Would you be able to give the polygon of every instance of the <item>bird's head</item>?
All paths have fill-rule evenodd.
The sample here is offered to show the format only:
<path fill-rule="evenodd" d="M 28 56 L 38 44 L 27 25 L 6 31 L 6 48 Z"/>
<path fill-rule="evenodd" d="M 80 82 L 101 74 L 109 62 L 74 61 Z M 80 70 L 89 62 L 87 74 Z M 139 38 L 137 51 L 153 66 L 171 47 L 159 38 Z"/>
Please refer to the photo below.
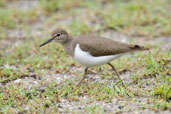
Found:
<path fill-rule="evenodd" d="M 51 35 L 51 38 L 40 45 L 39 47 L 43 47 L 42 46 L 49 43 L 53 41 L 54 42 L 60 43 L 63 44 L 67 41 L 68 37 L 68 33 L 66 32 L 67 31 L 61 28 L 58 28 L 54 30 Z"/>

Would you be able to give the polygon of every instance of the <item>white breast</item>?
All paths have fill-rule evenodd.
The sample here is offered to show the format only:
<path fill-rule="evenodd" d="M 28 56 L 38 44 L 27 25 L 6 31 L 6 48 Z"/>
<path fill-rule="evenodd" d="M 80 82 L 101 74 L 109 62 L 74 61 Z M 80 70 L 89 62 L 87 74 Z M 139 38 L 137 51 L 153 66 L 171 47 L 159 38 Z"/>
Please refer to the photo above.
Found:
<path fill-rule="evenodd" d="M 75 50 L 74 59 L 80 63 L 81 64 L 87 67 L 91 67 L 100 65 L 105 64 L 120 56 L 120 55 L 103 56 L 97 57 L 92 56 L 90 53 L 84 51 L 80 48 L 79 44 L 77 44 Z"/>

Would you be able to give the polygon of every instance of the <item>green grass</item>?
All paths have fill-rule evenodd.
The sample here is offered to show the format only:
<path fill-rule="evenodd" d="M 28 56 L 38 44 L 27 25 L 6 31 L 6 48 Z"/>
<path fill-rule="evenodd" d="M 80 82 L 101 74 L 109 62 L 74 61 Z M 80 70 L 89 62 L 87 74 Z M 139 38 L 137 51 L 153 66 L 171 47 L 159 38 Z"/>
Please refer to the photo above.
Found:
<path fill-rule="evenodd" d="M 103 29 L 112 29 L 123 33 L 129 35 L 133 36 L 150 37 L 154 37 L 164 35 L 169 35 L 170 33 L 171 27 L 169 26 L 171 22 L 171 15 L 169 15 L 169 9 L 168 0 L 163 0 L 149 1 L 145 0 L 145 1 L 140 0 L 136 1 L 132 0 L 131 1 L 126 3 L 122 1 L 113 1 L 107 2 L 104 6 L 102 2 L 92 2 L 88 0 L 84 1 L 78 1 L 76 5 L 74 2 L 62 1 L 53 1 L 46 3 L 46 0 L 45 0 L 41 2 L 42 9 L 43 7 L 43 12 L 45 12 L 45 15 L 53 15 L 55 14 L 58 18 L 58 15 L 62 12 L 66 14 L 64 18 L 65 18 L 67 14 L 67 17 L 75 15 L 75 17 L 71 25 L 71 28 L 77 28 L 76 32 L 82 32 L 80 33 L 88 32 L 87 30 L 94 32 L 100 31 Z M 94 21 L 94 16 L 96 16 L 98 20 L 94 22 L 93 26 L 89 26 L 87 21 Z M 80 18 L 80 15 L 82 15 L 82 10 L 79 8 L 84 8 L 83 13 L 87 16 L 84 18 Z M 58 12 L 57 14 L 55 13 Z M 76 17 L 76 22 L 75 20 Z M 83 26 L 83 31 L 82 29 Z M 157 32 L 152 32 L 155 31 Z"/>
<path fill-rule="evenodd" d="M 80 0 L 76 3 L 67 0 L 51 1 L 44 0 L 39 1 L 38 5 L 26 11 L 24 11 L 19 8 L 14 9 L 6 7 L 9 1 L 2 0 L 0 3 L 0 71 L 0 112 L 5 113 L 14 113 L 16 110 L 25 113 L 53 113 L 60 112 L 60 108 L 56 106 L 63 100 L 74 102 L 79 102 L 83 105 L 83 110 L 87 113 L 105 113 L 105 110 L 99 105 L 91 105 L 99 101 L 109 103 L 114 99 L 121 99 L 127 102 L 138 102 L 139 98 L 147 98 L 148 102 L 140 104 L 141 109 L 148 109 L 157 111 L 166 110 L 171 110 L 171 93 L 170 64 L 167 62 L 171 59 L 171 54 L 170 50 L 161 50 L 161 43 L 149 44 L 143 44 L 152 47 L 150 51 L 144 52 L 137 52 L 132 55 L 126 55 L 111 63 L 121 72 L 125 70 L 132 71 L 129 78 L 131 82 L 124 87 L 120 86 L 122 82 L 109 82 L 105 80 L 111 80 L 113 74 L 109 66 L 105 65 L 101 66 L 103 72 L 99 72 L 99 67 L 91 68 L 89 72 L 95 72 L 101 80 L 105 82 L 93 81 L 89 79 L 75 90 L 75 86 L 82 77 L 83 72 L 72 70 L 82 67 L 66 54 L 63 48 L 60 44 L 52 43 L 41 48 L 38 46 L 49 38 L 51 30 L 57 27 L 62 27 L 67 29 L 72 35 L 87 34 L 100 34 L 100 33 L 111 29 L 131 37 L 144 37 L 147 39 L 154 38 L 161 36 L 170 36 L 171 26 L 169 26 L 171 22 L 171 17 L 169 14 L 169 0 L 160 0 L 150 1 L 146 0 L 130 1 L 109 0 L 109 2 L 101 1 L 96 0 L 92 2 L 88 0 L 84 1 Z M 14 84 L 15 80 L 19 79 L 24 80 L 24 77 L 28 77 L 34 74 L 35 81 L 43 77 L 47 80 L 40 80 L 39 84 L 30 88 L 24 86 L 24 84 Z M 48 76 L 54 76 L 57 74 L 71 76 L 70 78 L 59 84 L 55 81 L 47 81 Z M 13 37 L 8 36 L 8 30 L 15 30 L 24 31 L 24 35 Z M 65 109 L 64 112 L 75 112 L 69 109 Z M 41 33 L 41 35 L 37 35 L 37 31 Z M 87 100 L 81 99 L 85 96 Z M 35 27 L 36 23 L 38 27 Z"/>
<path fill-rule="evenodd" d="M 36 111 L 41 112 L 37 108 L 42 110 L 47 106 L 53 108 L 55 103 L 60 102 L 61 99 L 69 99 L 73 101 L 78 100 L 80 95 L 86 95 L 91 102 L 102 101 L 107 102 L 111 102 L 112 98 L 131 99 L 136 98 L 136 96 L 143 97 L 150 97 L 154 99 L 151 105 L 145 105 L 146 108 L 151 108 L 155 110 L 162 109 L 160 110 L 170 109 L 170 100 L 171 96 L 170 87 L 171 87 L 170 82 L 169 72 L 170 72 L 165 60 L 169 59 L 170 55 L 168 56 L 169 52 L 158 52 L 157 49 L 152 49 L 150 53 L 144 53 L 140 52 L 134 55 L 127 57 L 120 58 L 118 61 L 114 62 L 115 67 L 118 69 L 135 69 L 141 66 L 140 72 L 136 73 L 132 80 L 133 84 L 125 87 L 120 86 L 120 82 L 116 85 L 112 83 L 104 83 L 104 85 L 98 82 L 91 82 L 90 80 L 77 89 L 74 89 L 76 84 L 81 78 L 82 73 L 76 73 L 79 79 L 74 80 L 70 81 L 68 80 L 59 87 L 54 84 L 56 82 L 49 82 L 49 84 L 43 86 L 48 86 L 43 93 L 39 92 L 35 87 L 31 89 L 31 98 L 35 104 L 25 103 L 25 100 L 31 101 L 27 97 L 27 93 L 24 89 L 15 87 L 16 86 L 7 87 L 7 96 L 4 92 L 6 89 L 2 89 L 1 96 L 6 98 L 0 102 L 1 106 L 6 107 L 1 111 L 7 110 L 11 107 L 15 107 L 18 109 L 21 104 L 24 103 L 30 107 L 32 107 L 31 111 Z M 1 62 L 2 66 L 1 67 L 1 74 L 3 74 L 3 78 L 1 82 L 15 78 L 19 78 L 23 75 L 30 75 L 29 68 L 33 69 L 36 76 L 42 75 L 50 69 L 53 68 L 52 74 L 55 74 L 56 72 L 61 73 L 65 71 L 70 69 L 70 65 L 75 63 L 72 58 L 68 58 L 65 54 L 61 45 L 56 45 L 55 43 L 47 45 L 46 47 L 40 48 L 38 47 L 39 43 L 46 39 L 39 39 L 34 42 L 30 41 L 26 43 L 16 46 L 12 53 L 3 56 Z M 104 78 L 102 80 L 106 79 L 110 80 L 113 76 L 113 74 L 108 72 L 110 68 L 106 65 L 102 66 L 103 72 L 98 74 L 99 76 Z M 141 86 L 145 84 L 156 84 L 156 86 L 149 86 L 151 87 L 146 90 Z M 88 107 L 90 111 L 97 111 L 96 107 Z M 44 100 L 41 106 L 37 106 L 38 102 Z M 16 96 L 14 96 L 11 87 L 17 91 L 15 92 Z M 132 87 L 136 84 L 136 89 L 127 89 Z M 94 72 L 99 72 L 95 67 Z M 17 97 L 24 99 L 19 102 L 18 101 L 20 98 Z M 58 101 L 53 102 L 55 98 Z M 58 92 L 54 95 L 53 92 Z M 9 99 L 12 94 L 13 97 Z M 142 60 L 138 60 L 139 57 Z M 155 80 L 152 83 L 151 80 Z M 46 100 L 45 96 L 48 97 Z M 21 108 L 21 112 L 23 111 Z"/>
<path fill-rule="evenodd" d="M 9 28 L 13 28 L 15 25 L 14 19 L 13 21 L 10 16 L 11 16 L 8 10 L 7 12 L 6 10 L 1 8 L 0 11 L 0 18 L 1 16 L 0 21 L 0 26 L 2 27 L 6 26 L 5 27 Z"/>

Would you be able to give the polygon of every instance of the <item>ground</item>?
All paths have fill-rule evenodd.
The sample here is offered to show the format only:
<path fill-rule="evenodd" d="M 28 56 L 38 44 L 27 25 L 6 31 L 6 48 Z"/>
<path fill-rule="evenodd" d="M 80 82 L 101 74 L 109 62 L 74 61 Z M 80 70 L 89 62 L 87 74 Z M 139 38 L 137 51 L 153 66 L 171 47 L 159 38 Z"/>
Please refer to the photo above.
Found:
<path fill-rule="evenodd" d="M 41 0 L 1 0 L 0 3 L 0 113 L 87 113 L 111 113 L 150 114 L 156 113 L 167 114 L 171 113 L 171 26 L 171 4 L 169 0 L 143 0 L 145 1 L 125 0 L 120 1 L 118 0 L 96 0 L 92 1 L 86 0 L 59 0 L 55 1 Z M 76 84 L 81 80 L 84 71 L 84 67 L 75 61 L 70 56 L 66 54 L 61 44 L 51 43 L 39 49 L 39 45 L 50 37 L 51 31 L 59 27 L 65 28 L 72 36 L 83 34 L 93 34 L 106 37 L 115 40 L 128 43 L 143 45 L 150 48 L 150 51 L 138 52 L 125 55 L 118 59 L 111 62 L 119 72 L 126 86 L 121 86 L 121 83 L 108 65 L 104 65 L 91 68 L 86 80 L 81 86 L 76 88 Z M 116 77 L 114 81 L 111 78 Z"/>

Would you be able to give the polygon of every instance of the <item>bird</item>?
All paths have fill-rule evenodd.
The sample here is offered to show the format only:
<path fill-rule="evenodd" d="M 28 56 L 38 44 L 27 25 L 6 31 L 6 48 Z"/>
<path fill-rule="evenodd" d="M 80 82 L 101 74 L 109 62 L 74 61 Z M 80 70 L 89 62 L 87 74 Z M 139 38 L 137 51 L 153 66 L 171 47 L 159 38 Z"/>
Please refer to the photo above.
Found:
<path fill-rule="evenodd" d="M 115 73 L 119 80 L 121 80 L 122 84 L 123 85 L 124 85 L 123 81 L 121 79 L 119 74 L 116 69 L 111 63 L 111 61 L 112 61 L 127 53 L 138 51 L 147 50 L 149 50 L 149 48 L 140 45 L 134 44 L 130 44 L 124 43 L 117 41 L 104 37 L 92 35 L 85 35 L 75 36 L 75 37 L 68 34 L 68 33 L 65 29 L 61 28 L 56 28 L 58 29 L 53 30 L 51 34 L 51 38 L 46 41 L 39 46 L 40 47 L 41 47 L 51 42 L 56 42 L 62 44 L 67 54 L 68 54 L 73 57 L 76 61 L 84 66 L 84 74 L 82 78 L 77 85 L 78 86 L 82 85 L 81 84 L 85 79 L 88 73 L 88 69 L 91 67 L 98 66 L 105 64 L 108 64 L 112 69 Z"/>

